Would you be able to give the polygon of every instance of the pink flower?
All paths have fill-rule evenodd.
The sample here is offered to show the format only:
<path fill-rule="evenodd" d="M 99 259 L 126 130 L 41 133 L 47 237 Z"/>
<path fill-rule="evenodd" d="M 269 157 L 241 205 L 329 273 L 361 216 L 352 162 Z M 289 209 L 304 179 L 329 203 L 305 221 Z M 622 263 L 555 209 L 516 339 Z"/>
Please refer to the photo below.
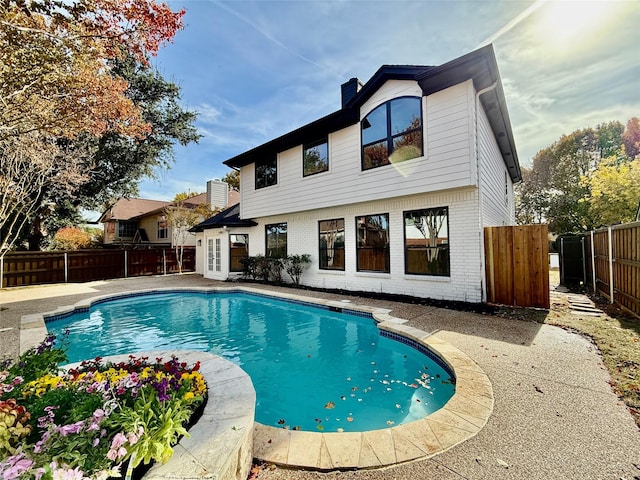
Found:
<path fill-rule="evenodd" d="M 31 459 L 26 458 L 21 452 L 19 454 L 12 456 L 0 463 L 0 472 L 3 480 L 13 480 L 18 478 L 22 473 L 27 471 L 34 463 Z"/>
<path fill-rule="evenodd" d="M 76 434 L 80 432 L 84 426 L 84 421 L 80 421 L 73 424 L 66 425 L 64 426 L 58 427 L 58 431 L 63 437 L 68 435 L 71 434 Z"/>
<path fill-rule="evenodd" d="M 120 432 L 119 431 L 114 437 L 112 441 L 111 448 L 112 449 L 116 449 L 120 447 L 126 443 L 127 441 L 127 437 L 126 439 L 125 435 Z"/>
<path fill-rule="evenodd" d="M 22 458 L 21 454 L 17 456 L 10 457 L 4 462 L 0 463 L 0 475 L 1 473 L 4 480 L 10 480 L 17 479 L 20 475 L 31 467 L 33 463 L 30 459 Z"/>

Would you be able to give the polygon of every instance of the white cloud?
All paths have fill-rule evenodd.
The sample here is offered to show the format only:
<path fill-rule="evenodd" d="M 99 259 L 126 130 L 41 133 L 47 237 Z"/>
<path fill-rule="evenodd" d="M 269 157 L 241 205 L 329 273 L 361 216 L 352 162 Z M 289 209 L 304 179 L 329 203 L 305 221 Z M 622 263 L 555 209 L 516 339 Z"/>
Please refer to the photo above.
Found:
<path fill-rule="evenodd" d="M 193 108 L 198 114 L 198 121 L 208 124 L 216 123 L 221 114 L 221 110 L 207 103 L 205 103 Z"/>

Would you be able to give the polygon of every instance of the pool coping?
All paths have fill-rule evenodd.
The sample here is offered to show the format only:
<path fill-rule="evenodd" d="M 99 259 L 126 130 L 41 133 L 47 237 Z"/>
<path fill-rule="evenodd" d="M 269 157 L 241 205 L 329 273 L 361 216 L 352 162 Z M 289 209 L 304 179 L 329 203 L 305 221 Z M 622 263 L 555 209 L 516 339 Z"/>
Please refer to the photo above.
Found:
<path fill-rule="evenodd" d="M 407 325 L 407 321 L 390 315 L 391 310 L 363 305 L 355 305 L 348 301 L 328 300 L 287 293 L 268 291 L 242 286 L 225 287 L 159 288 L 98 296 L 82 300 L 71 306 L 60 307 L 53 311 L 23 316 L 21 322 L 21 351 L 24 351 L 22 333 L 28 333 L 24 341 L 35 345 L 46 335 L 45 318 L 63 316 L 109 299 L 157 293 L 182 292 L 224 293 L 237 291 L 337 309 L 371 314 L 379 329 L 399 336 L 437 355 L 452 371 L 456 380 L 456 392 L 442 408 L 419 420 L 383 429 L 363 432 L 311 432 L 280 429 L 255 422 L 253 432 L 253 456 L 266 462 L 318 470 L 376 468 L 435 456 L 475 436 L 486 424 L 493 410 L 494 402 L 493 390 L 489 378 L 475 362 L 463 352 L 436 335 Z"/>

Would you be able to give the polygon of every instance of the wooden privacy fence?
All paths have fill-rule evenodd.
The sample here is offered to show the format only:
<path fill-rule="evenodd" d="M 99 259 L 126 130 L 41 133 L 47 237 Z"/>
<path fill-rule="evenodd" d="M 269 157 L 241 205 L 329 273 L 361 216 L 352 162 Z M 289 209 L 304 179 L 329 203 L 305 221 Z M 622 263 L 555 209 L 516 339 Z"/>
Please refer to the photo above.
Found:
<path fill-rule="evenodd" d="M 0 286 L 8 287 L 55 283 L 82 282 L 107 279 L 174 273 L 179 271 L 175 249 L 167 248 L 151 248 L 147 249 L 116 249 L 39 252 L 8 252 L 0 261 Z M 195 271 L 195 247 L 184 247 L 182 272 Z"/>
<path fill-rule="evenodd" d="M 526 225 L 523 226 L 484 227 L 485 252 L 485 260 L 487 291 L 487 302 L 524 307 L 536 307 L 549 308 L 549 275 L 548 232 L 547 225 Z"/>
<path fill-rule="evenodd" d="M 599 292 L 609 299 L 611 303 L 616 303 L 640 318 L 640 222 L 611 226 L 584 234 L 585 242 L 585 262 L 587 282 L 592 283 L 594 293 Z"/>

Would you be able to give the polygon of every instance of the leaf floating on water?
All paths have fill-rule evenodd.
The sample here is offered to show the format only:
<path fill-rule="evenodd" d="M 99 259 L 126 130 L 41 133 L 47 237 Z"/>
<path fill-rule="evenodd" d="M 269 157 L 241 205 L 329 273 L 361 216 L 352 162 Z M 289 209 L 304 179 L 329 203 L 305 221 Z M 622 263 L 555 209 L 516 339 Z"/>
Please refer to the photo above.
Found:
<path fill-rule="evenodd" d="M 317 425 L 317 429 L 321 431 L 325 430 L 323 429 L 325 428 L 321 425 Z"/>
<path fill-rule="evenodd" d="M 331 409 L 335 408 L 335 403 L 332 401 L 328 401 L 324 406 L 325 409 Z"/>

